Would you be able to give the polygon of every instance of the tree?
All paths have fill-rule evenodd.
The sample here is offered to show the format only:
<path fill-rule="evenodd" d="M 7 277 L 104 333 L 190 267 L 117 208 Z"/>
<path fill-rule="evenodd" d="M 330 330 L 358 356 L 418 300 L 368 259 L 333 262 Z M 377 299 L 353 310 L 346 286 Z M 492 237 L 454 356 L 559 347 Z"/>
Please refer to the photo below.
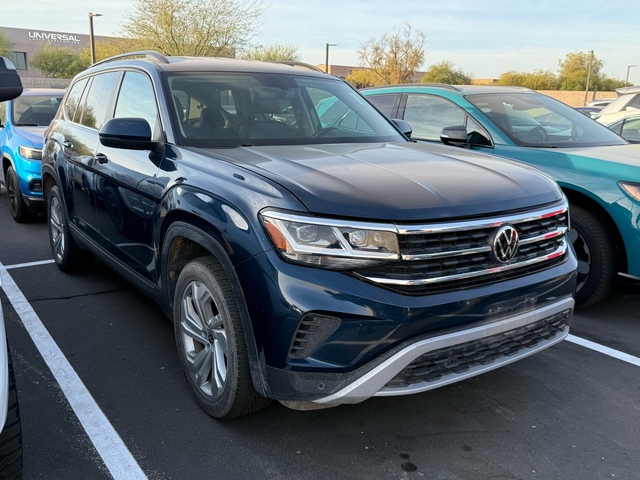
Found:
<path fill-rule="evenodd" d="M 298 52 L 298 48 L 291 45 L 279 44 L 273 44 L 265 46 L 258 46 L 241 54 L 240 58 L 251 60 L 270 61 L 300 61 L 302 57 Z"/>
<path fill-rule="evenodd" d="M 564 60 L 559 60 L 559 78 L 561 90 L 585 90 L 590 63 L 591 63 L 590 86 L 590 90 L 599 84 L 601 77 L 600 71 L 605 64 L 594 55 L 591 61 L 592 52 L 573 52 L 567 54 Z"/>
<path fill-rule="evenodd" d="M 85 69 L 89 64 L 82 61 L 79 53 L 67 47 L 60 47 L 47 44 L 33 55 L 30 63 L 32 67 L 38 70 L 48 78 L 71 78 L 78 73 Z"/>
<path fill-rule="evenodd" d="M 619 80 L 604 76 L 600 81 L 598 88 L 599 91 L 614 91 L 619 88 L 632 85 L 631 83 L 627 83 L 623 80 Z"/>
<path fill-rule="evenodd" d="M 210 56 L 235 56 L 235 50 L 245 45 L 259 24 L 264 7 L 260 0 L 134 0 L 132 13 L 126 15 L 123 29 L 125 36 L 140 40 L 147 47 L 169 55 Z"/>
<path fill-rule="evenodd" d="M 359 56 L 362 66 L 370 69 L 379 79 L 379 84 L 391 84 L 411 82 L 415 73 L 424 62 L 425 56 L 424 50 L 425 36 L 422 32 L 417 32 L 414 36 L 410 24 L 404 23 L 392 33 L 386 33 L 377 39 L 372 38 L 363 44 L 358 51 Z"/>
<path fill-rule="evenodd" d="M 369 87 L 376 86 L 380 85 L 380 77 L 370 70 L 363 68 L 353 68 L 350 74 L 344 79 L 349 83 L 356 88 L 364 88 Z"/>
<path fill-rule="evenodd" d="M 4 32 L 0 32 L 0 56 L 7 56 L 11 53 L 12 47 L 12 45 L 8 37 Z"/>
<path fill-rule="evenodd" d="M 465 73 L 460 69 L 455 69 L 453 63 L 448 61 L 442 61 L 431 66 L 426 72 L 420 81 L 422 83 L 440 83 L 454 85 L 468 85 L 472 83 L 472 78 L 470 74 Z"/>
<path fill-rule="evenodd" d="M 96 61 L 100 61 L 105 59 L 111 57 L 124 53 L 143 50 L 149 47 L 142 41 L 126 38 L 105 38 L 96 40 L 95 45 Z M 87 45 L 80 53 L 80 60 L 88 67 L 91 63 L 91 54 L 90 45 Z"/>
<path fill-rule="evenodd" d="M 554 90 L 558 89 L 559 83 L 558 77 L 551 71 L 535 70 L 529 73 L 524 73 L 513 71 L 506 72 L 500 75 L 497 83 L 500 85 L 521 86 L 537 90 Z"/>

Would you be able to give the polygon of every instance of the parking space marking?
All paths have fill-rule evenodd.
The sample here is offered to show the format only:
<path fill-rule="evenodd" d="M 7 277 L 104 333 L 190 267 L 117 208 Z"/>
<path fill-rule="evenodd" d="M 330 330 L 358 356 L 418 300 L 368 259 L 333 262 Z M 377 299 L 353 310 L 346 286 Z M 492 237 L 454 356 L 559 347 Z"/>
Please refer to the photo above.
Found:
<path fill-rule="evenodd" d="M 596 343 L 570 334 L 567 336 L 566 340 L 601 353 L 637 366 L 640 366 L 640 358 L 624 353 Z"/>
<path fill-rule="evenodd" d="M 101 457 L 114 480 L 134 480 L 147 478 L 119 435 L 109 421 L 51 336 L 4 266 L 0 262 L 0 282 L 5 293 L 33 341 L 61 388 L 81 424 Z"/>
<path fill-rule="evenodd" d="M 22 268 L 41 265 L 50 264 L 56 262 L 52 259 L 48 260 L 24 263 L 6 266 L 4 268 L 7 270 L 18 268 Z"/>

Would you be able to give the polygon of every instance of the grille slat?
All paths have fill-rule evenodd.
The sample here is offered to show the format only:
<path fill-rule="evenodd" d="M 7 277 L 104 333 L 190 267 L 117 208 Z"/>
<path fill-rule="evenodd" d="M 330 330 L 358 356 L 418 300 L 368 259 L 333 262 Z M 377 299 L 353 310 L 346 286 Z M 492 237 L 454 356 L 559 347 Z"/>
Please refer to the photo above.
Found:
<path fill-rule="evenodd" d="M 543 270 L 564 261 L 567 246 L 565 236 L 569 225 L 566 205 L 549 215 L 530 215 L 514 221 L 496 222 L 489 225 L 480 218 L 476 229 L 470 221 L 465 223 L 465 231 L 455 224 L 448 230 L 441 224 L 436 228 L 422 227 L 417 233 L 407 228 L 398 237 L 402 260 L 396 263 L 358 270 L 354 273 L 401 293 L 421 295 L 458 289 L 498 282 Z M 498 261 L 492 253 L 492 240 L 497 230 L 506 223 L 518 230 L 519 246 L 515 257 L 505 264 Z"/>

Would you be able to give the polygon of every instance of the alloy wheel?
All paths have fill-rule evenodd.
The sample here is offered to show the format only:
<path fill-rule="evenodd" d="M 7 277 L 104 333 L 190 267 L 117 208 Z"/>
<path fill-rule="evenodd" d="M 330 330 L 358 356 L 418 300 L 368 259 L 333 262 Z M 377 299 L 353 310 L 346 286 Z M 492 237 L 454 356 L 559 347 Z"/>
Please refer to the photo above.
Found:
<path fill-rule="evenodd" d="M 182 341 L 189 374 L 201 393 L 208 397 L 216 398 L 221 395 L 227 379 L 228 350 L 227 338 L 221 313 L 217 307 L 211 293 L 203 283 L 198 281 L 192 281 L 185 290 L 182 299 L 180 326 Z"/>

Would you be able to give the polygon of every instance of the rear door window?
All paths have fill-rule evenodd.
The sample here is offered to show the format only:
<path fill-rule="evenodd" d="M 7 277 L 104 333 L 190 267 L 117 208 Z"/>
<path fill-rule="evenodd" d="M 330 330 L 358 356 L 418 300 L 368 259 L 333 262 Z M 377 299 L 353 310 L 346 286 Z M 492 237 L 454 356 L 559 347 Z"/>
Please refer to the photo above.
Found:
<path fill-rule="evenodd" d="M 88 79 L 84 78 L 75 83 L 71 88 L 69 92 L 65 101 L 64 108 L 64 112 L 66 119 L 72 122 L 76 121 L 75 119 L 75 115 L 78 110 L 78 106 L 80 105 L 81 98 L 88 81 Z"/>
<path fill-rule="evenodd" d="M 109 72 L 94 76 L 84 103 L 80 112 L 76 113 L 75 121 L 78 121 L 78 113 L 80 113 L 79 123 L 88 127 L 99 130 L 107 119 L 114 92 L 120 76 L 120 72 Z"/>
<path fill-rule="evenodd" d="M 396 118 L 396 108 L 394 108 L 399 95 L 392 94 L 394 95 L 378 95 L 367 97 L 383 114 L 390 118 Z"/>

